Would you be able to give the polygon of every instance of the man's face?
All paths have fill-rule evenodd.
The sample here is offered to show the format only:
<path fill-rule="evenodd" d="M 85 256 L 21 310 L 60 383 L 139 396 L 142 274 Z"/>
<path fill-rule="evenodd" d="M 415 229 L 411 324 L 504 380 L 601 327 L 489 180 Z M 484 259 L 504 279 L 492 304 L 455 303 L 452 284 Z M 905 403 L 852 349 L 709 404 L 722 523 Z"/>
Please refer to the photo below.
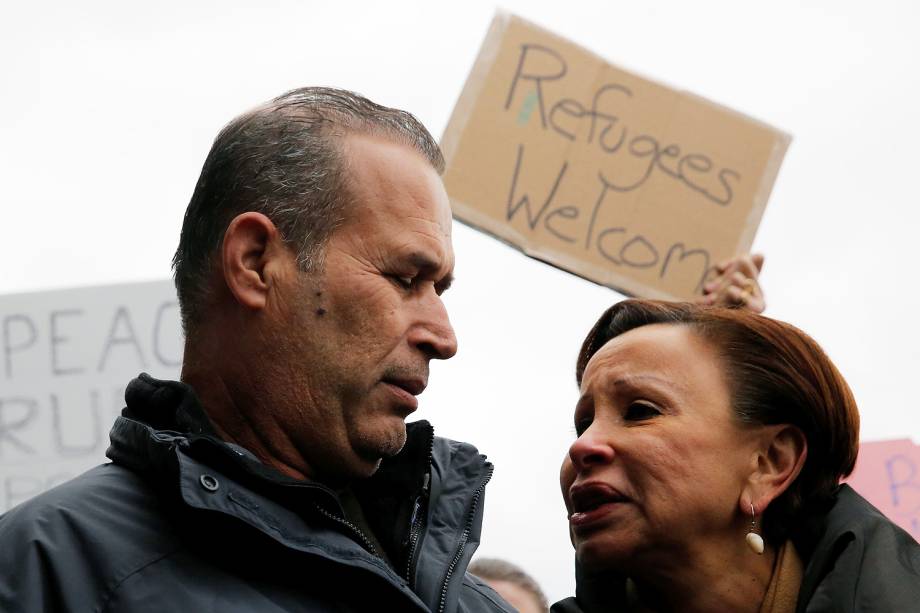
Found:
<path fill-rule="evenodd" d="M 383 457 L 395 455 L 406 442 L 405 418 L 417 408 L 417 396 L 428 384 L 429 360 L 451 358 L 456 352 L 456 339 L 440 296 L 450 283 L 455 260 L 451 242 L 451 213 L 443 182 L 424 157 L 411 148 L 379 138 L 355 135 L 345 138 L 346 180 L 353 199 L 346 212 L 346 221 L 330 236 L 322 269 L 314 273 L 301 273 L 291 261 L 293 272 L 281 276 L 278 307 L 271 312 L 278 347 L 266 358 L 277 361 L 266 368 L 273 373 L 274 399 L 282 404 L 271 409 L 284 413 L 279 422 L 319 480 L 335 482 L 372 475 Z"/>

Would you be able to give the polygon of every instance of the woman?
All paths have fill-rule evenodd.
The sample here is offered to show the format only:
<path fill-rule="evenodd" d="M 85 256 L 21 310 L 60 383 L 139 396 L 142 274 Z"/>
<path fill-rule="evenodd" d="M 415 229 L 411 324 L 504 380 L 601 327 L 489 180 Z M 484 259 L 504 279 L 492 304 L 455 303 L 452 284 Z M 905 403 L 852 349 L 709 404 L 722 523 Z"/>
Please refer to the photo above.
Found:
<path fill-rule="evenodd" d="M 584 341 L 576 372 L 581 394 L 573 416 L 577 436 L 562 467 L 561 480 L 576 556 L 577 596 L 553 605 L 556 613 L 624 611 L 741 612 L 920 611 L 920 546 L 905 532 L 893 524 L 846 485 L 837 484 L 853 470 L 858 448 L 858 412 L 849 388 L 829 359 L 812 339 L 794 327 L 747 311 L 628 299 L 607 310 Z"/>

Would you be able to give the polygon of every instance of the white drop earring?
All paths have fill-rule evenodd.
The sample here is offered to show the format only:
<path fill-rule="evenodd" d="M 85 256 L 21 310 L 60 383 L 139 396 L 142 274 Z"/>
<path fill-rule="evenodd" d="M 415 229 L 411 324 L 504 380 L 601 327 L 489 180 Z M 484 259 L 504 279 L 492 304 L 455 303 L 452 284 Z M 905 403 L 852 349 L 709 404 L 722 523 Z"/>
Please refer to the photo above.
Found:
<path fill-rule="evenodd" d="M 747 544 L 753 552 L 759 555 L 763 554 L 764 548 L 764 543 L 763 539 L 756 531 L 756 518 L 753 505 L 751 503 L 751 513 L 752 517 L 750 530 L 747 534 L 745 539 Z"/>

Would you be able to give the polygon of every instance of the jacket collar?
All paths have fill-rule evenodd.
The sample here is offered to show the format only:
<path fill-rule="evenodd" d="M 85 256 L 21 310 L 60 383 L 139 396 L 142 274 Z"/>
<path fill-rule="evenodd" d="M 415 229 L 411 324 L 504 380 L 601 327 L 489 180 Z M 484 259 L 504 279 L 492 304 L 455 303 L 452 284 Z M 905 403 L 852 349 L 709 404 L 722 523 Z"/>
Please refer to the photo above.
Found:
<path fill-rule="evenodd" d="M 398 455 L 384 460 L 375 475 L 352 486 L 378 539 L 383 544 L 399 575 L 411 575 L 410 583 L 429 608 L 456 600 L 468 561 L 479 542 L 483 490 L 493 467 L 473 446 L 435 437 L 432 426 L 424 421 L 407 424 L 407 443 Z M 317 505 L 330 513 L 344 516 L 337 494 L 320 483 L 292 479 L 260 463 L 251 453 L 220 440 L 191 386 L 176 381 L 159 381 L 144 373 L 130 383 L 126 392 L 127 405 L 113 427 L 107 456 L 114 462 L 144 473 L 151 482 L 161 484 L 175 492 L 182 479 L 188 477 L 190 460 L 211 470 L 222 481 L 227 479 L 278 505 L 278 513 L 294 512 Z M 360 558 L 371 565 L 383 565 L 379 559 L 361 554 Z M 202 496 L 202 507 L 217 504 L 214 497 Z M 234 506 L 246 506 L 246 500 L 233 500 Z M 358 560 L 353 552 L 343 559 Z M 412 537 L 416 532 L 420 536 L 414 544 Z"/>
<path fill-rule="evenodd" d="M 263 464 L 252 454 L 238 446 L 229 444 L 220 439 L 192 387 L 182 382 L 157 380 L 143 372 L 139 377 L 130 382 L 125 392 L 126 406 L 110 431 L 110 445 L 106 454 L 114 463 L 124 465 L 146 474 L 155 481 L 174 480 L 176 472 L 176 455 L 179 450 L 199 461 L 222 471 L 244 484 L 259 490 L 282 490 L 290 485 L 301 490 L 307 485 L 316 491 L 325 490 L 326 498 L 335 496 L 331 491 L 317 483 L 301 481 L 287 476 Z"/>
<path fill-rule="evenodd" d="M 110 446 L 105 454 L 114 462 L 161 478 L 164 472 L 172 476 L 176 473 L 174 455 L 177 448 L 199 461 L 216 468 L 258 490 L 309 489 L 320 495 L 318 502 L 329 512 L 344 515 L 336 493 L 319 483 L 291 478 L 263 464 L 249 451 L 220 439 L 192 387 L 182 382 L 158 380 L 143 372 L 128 384 L 125 395 L 126 405 L 110 432 Z M 398 518 L 397 524 L 409 524 L 411 509 L 404 508 L 424 491 L 429 478 L 434 440 L 433 428 L 426 420 L 407 424 L 407 443 L 398 455 L 384 460 L 375 475 L 356 484 L 354 488 L 368 516 L 388 519 L 372 522 L 375 533 L 388 534 L 394 532 L 393 517 Z M 388 550 L 397 543 L 385 543 Z"/>
<path fill-rule="evenodd" d="M 863 538 L 868 526 L 889 522 L 886 517 L 847 484 L 841 484 L 833 498 L 832 505 L 826 513 L 806 523 L 805 528 L 792 538 L 802 553 L 806 566 L 799 594 L 800 610 L 812 597 L 818 585 L 829 571 L 842 550 L 851 541 Z"/>

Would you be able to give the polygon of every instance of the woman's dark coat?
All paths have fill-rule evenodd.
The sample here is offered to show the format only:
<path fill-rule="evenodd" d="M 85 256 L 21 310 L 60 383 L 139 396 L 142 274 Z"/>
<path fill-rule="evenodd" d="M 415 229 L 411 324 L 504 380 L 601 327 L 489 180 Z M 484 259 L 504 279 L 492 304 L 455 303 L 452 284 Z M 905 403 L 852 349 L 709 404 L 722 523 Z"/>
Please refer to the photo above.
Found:
<path fill-rule="evenodd" d="M 841 485 L 830 510 L 797 533 L 793 540 L 806 565 L 795 613 L 897 613 L 920 612 L 920 546 L 909 534 L 889 520 L 847 485 Z M 608 577 L 590 577 L 576 565 L 576 597 L 557 602 L 551 609 L 552 613 L 607 613 L 623 611 L 623 581 Z"/>

